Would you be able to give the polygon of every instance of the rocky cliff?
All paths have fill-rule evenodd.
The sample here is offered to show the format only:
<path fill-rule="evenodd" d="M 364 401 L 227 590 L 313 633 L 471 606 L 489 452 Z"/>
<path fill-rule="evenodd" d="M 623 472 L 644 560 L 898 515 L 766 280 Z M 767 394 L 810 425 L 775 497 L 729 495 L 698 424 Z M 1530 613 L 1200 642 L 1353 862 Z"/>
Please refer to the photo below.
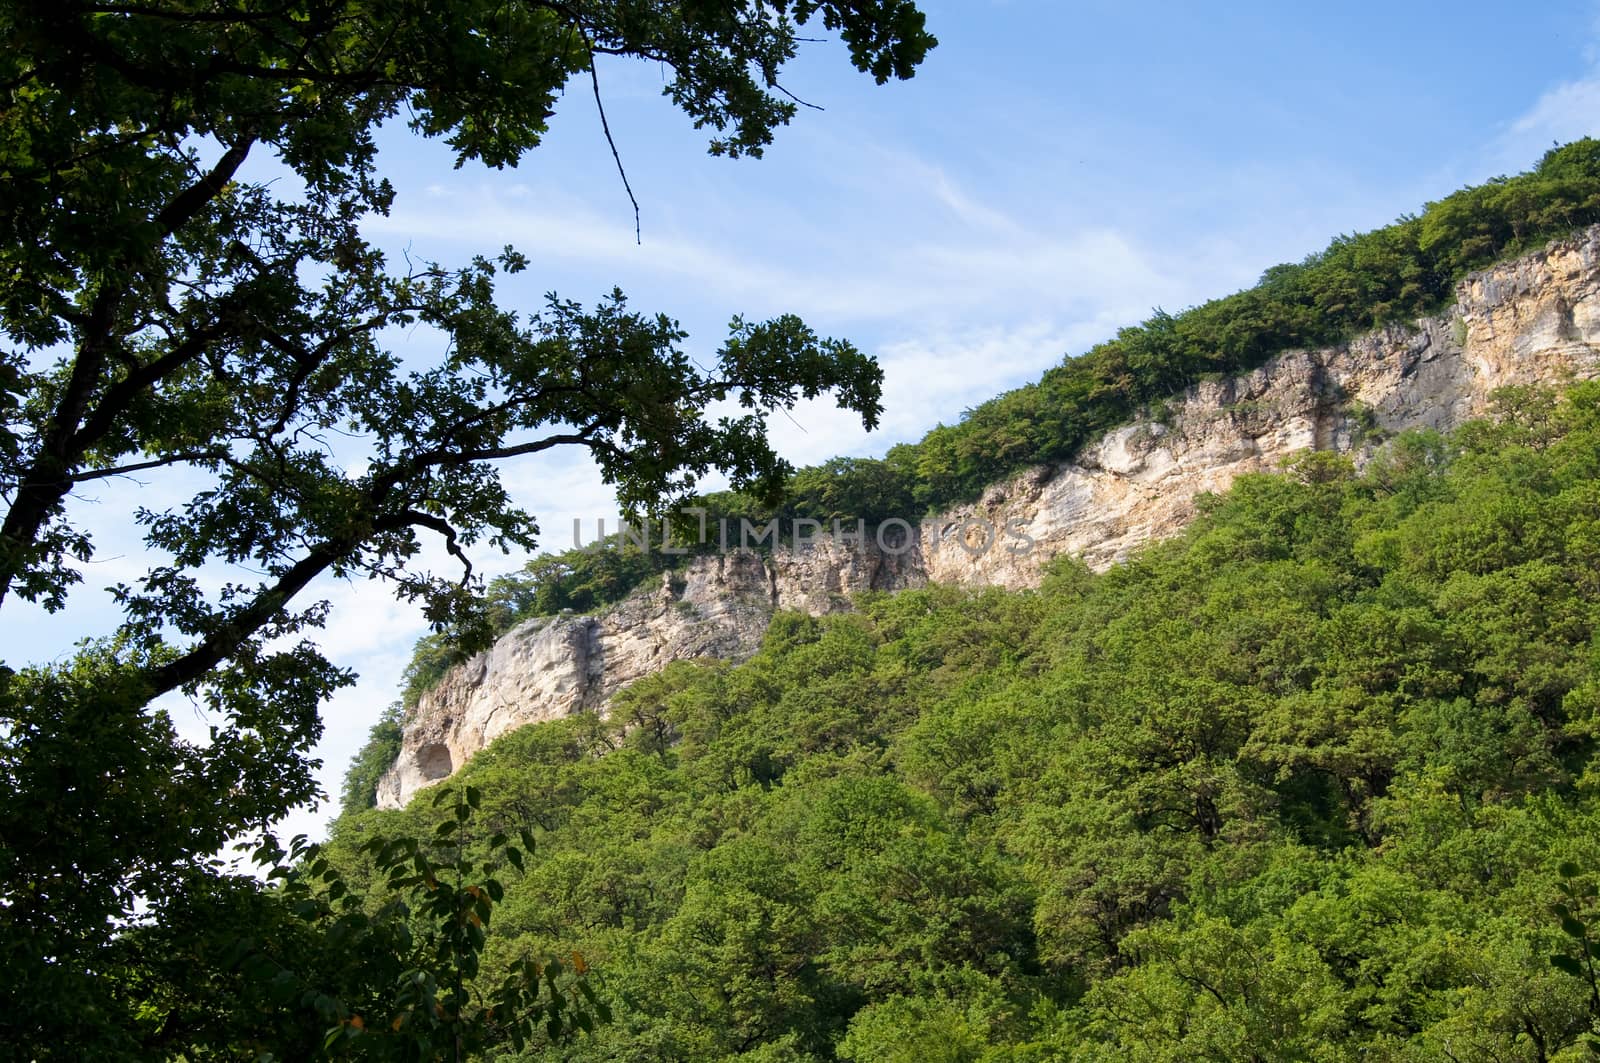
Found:
<path fill-rule="evenodd" d="M 1138 420 L 1107 435 L 1067 465 L 1036 468 L 987 490 L 979 500 L 916 526 L 889 526 L 882 541 L 835 541 L 826 533 L 813 545 L 761 554 L 737 550 L 702 558 L 599 615 L 533 619 L 515 628 L 491 648 L 450 672 L 407 718 L 402 753 L 380 785 L 379 807 L 398 807 L 421 787 L 448 775 L 496 736 L 515 727 L 580 711 L 603 711 L 616 690 L 674 660 L 695 657 L 743 658 L 755 650 L 774 609 L 797 609 L 818 613 L 847 608 L 850 594 L 866 589 L 895 590 L 933 581 L 1021 588 L 1036 585 L 1048 560 L 1068 552 L 1103 570 L 1146 541 L 1179 531 L 1193 515 L 1198 494 L 1223 490 L 1241 473 L 1271 470 L 1292 454 L 1311 448 L 1365 454 L 1382 434 L 1417 427 L 1449 428 L 1488 409 L 1490 394 L 1505 386 L 1600 373 L 1600 232 L 1598 228 L 1463 280 L 1452 309 L 1409 328 L 1391 327 L 1321 350 L 1286 352 L 1253 373 L 1198 385 L 1172 400 L 1159 416 Z"/>

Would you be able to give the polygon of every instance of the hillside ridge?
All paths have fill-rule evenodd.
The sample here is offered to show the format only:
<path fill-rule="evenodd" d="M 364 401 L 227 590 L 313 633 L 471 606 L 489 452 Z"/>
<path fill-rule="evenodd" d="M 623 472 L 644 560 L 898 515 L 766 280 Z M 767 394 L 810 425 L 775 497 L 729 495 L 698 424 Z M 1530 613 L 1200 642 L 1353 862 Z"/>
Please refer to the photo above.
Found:
<path fill-rule="evenodd" d="M 612 607 L 590 614 L 535 618 L 510 629 L 494 646 L 451 670 L 406 716 L 399 757 L 378 784 L 378 807 L 400 807 L 422 787 L 449 776 L 494 738 L 518 727 L 583 711 L 604 712 L 618 690 L 676 660 L 698 658 L 740 660 L 754 653 L 775 610 L 821 614 L 849 608 L 850 594 L 942 584 L 1036 587 L 1050 561 L 1065 553 L 1103 571 L 1147 542 L 1174 534 L 1193 518 L 1199 495 L 1224 491 L 1241 474 L 1273 470 L 1300 451 L 1334 451 L 1362 461 L 1389 435 L 1413 428 L 1448 429 L 1487 411 L 1499 388 L 1600 374 L 1600 229 L 1596 226 L 1460 280 L 1452 307 L 1409 326 L 1388 325 L 1339 344 L 1281 353 L 1253 371 L 1202 382 L 1087 446 L 1071 462 L 1036 466 L 987 488 L 979 498 L 921 521 L 903 520 L 903 538 L 836 540 L 826 528 L 812 545 L 763 553 L 741 549 L 701 556 Z"/>

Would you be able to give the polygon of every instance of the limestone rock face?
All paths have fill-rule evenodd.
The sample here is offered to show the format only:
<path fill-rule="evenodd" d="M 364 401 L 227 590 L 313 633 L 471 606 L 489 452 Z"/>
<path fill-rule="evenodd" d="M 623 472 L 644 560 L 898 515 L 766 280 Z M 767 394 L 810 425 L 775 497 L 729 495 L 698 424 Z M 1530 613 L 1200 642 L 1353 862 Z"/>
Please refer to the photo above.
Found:
<path fill-rule="evenodd" d="M 792 545 L 775 551 L 767 563 L 772 567 L 775 606 L 819 615 L 850 608 L 850 594 L 874 590 L 890 591 L 925 585 L 927 579 L 915 530 L 908 528 L 899 540 L 884 536 L 890 549 L 883 549 L 869 533 L 860 543 L 849 538 L 857 529 L 844 527 L 838 539 L 827 529 L 808 544 L 797 548 Z"/>
<path fill-rule="evenodd" d="M 939 582 L 993 584 L 1019 589 L 1037 584 L 1044 563 L 1064 551 L 1081 557 L 1095 570 L 1104 570 L 1147 541 L 1176 533 L 1194 516 L 1197 494 L 1223 491 L 1241 473 L 1275 470 L 1290 455 L 1309 449 L 1349 452 L 1360 462 L 1371 453 L 1374 435 L 1421 427 L 1447 429 L 1489 411 L 1492 392 L 1506 386 L 1595 376 L 1600 369 L 1600 227 L 1536 253 L 1468 277 L 1458 288 L 1458 302 L 1447 314 L 1418 321 L 1414 328 L 1387 327 L 1325 350 L 1286 352 L 1250 374 L 1199 384 L 1171 402 L 1160 420 L 1143 419 L 1116 429 L 1063 467 L 1037 468 L 988 489 L 977 502 L 942 515 L 942 529 L 959 532 L 964 521 L 1013 528 L 1032 539 L 1032 550 L 1014 551 L 1020 540 L 1003 536 L 999 549 L 973 554 L 958 535 L 921 543 L 927 579 Z"/>
<path fill-rule="evenodd" d="M 673 573 L 596 616 L 569 615 L 531 619 L 511 629 L 490 648 L 451 670 L 405 718 L 402 753 L 379 783 L 378 807 L 400 807 L 420 788 L 448 775 L 500 734 L 517 727 L 585 711 L 603 711 L 611 695 L 632 680 L 659 670 L 674 660 L 697 657 L 745 658 L 756 650 L 774 609 L 772 572 L 757 554 L 744 551 L 696 559 L 684 573 Z"/>
<path fill-rule="evenodd" d="M 1288 351 L 1249 374 L 1199 384 L 1167 403 L 1161 417 L 1141 419 L 1113 431 L 1065 465 L 1030 469 L 930 521 L 887 528 L 884 541 L 836 541 L 826 533 L 803 549 L 787 545 L 765 556 L 746 550 L 703 557 L 598 615 L 535 619 L 513 628 L 491 648 L 452 670 L 406 719 L 403 751 L 380 785 L 379 807 L 399 807 L 420 788 L 448 775 L 499 734 L 518 726 L 583 711 L 604 711 L 616 690 L 674 660 L 698 657 L 741 659 L 755 652 L 774 609 L 820 614 L 849 608 L 850 595 L 865 590 L 896 590 L 938 582 L 1023 588 L 1036 585 L 1048 560 L 1066 552 L 1103 571 L 1149 540 L 1176 533 L 1193 517 L 1198 494 L 1224 491 L 1239 474 L 1277 469 L 1287 457 L 1309 449 L 1349 452 L 1360 462 L 1371 453 L 1375 436 L 1415 427 L 1449 428 L 1487 411 L 1496 388 L 1600 374 L 1600 231 L 1599 227 L 1520 259 L 1471 275 L 1460 284 L 1452 310 L 1407 328 L 1389 327 L 1319 351 Z"/>

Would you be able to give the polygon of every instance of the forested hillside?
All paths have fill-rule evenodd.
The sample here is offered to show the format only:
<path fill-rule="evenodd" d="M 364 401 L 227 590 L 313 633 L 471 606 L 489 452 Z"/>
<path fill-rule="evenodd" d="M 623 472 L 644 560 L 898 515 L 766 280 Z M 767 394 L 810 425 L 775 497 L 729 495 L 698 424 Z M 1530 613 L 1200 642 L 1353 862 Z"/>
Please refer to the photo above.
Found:
<path fill-rule="evenodd" d="M 1331 454 L 1309 454 L 1286 475 L 1246 477 L 1182 536 L 1100 576 L 1064 560 L 1037 593 L 918 591 L 863 599 L 857 613 L 820 619 L 781 614 L 758 656 L 742 666 L 680 663 L 624 692 L 608 721 L 584 715 L 507 734 L 439 789 L 444 801 L 342 817 L 325 855 L 352 890 L 384 891 L 365 840 L 395 834 L 434 839 L 445 854 L 462 838 L 474 861 L 527 826 L 537 846 L 522 870 L 501 875 L 481 978 L 486 985 L 520 959 L 580 954 L 615 1019 L 547 1057 L 580 1060 L 1536 1060 L 1589 1058 L 1582 1039 L 1600 1018 L 1591 958 L 1600 846 L 1600 384 L 1504 395 L 1498 417 L 1453 433 L 1402 435 L 1361 473 Z M 505 1044 L 496 1058 L 546 1058 Z"/>

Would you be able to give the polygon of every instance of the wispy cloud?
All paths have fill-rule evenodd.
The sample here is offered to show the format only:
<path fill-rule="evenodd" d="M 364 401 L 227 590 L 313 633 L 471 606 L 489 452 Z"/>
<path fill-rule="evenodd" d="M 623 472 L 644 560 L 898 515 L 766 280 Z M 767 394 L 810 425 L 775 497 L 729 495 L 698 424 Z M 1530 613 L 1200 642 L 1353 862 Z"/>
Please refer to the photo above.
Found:
<path fill-rule="evenodd" d="M 1543 94 L 1497 138 L 1492 150 L 1498 162 L 1507 172 L 1525 169 L 1550 147 L 1600 132 L 1600 64 L 1586 77 L 1561 84 Z"/>
<path fill-rule="evenodd" d="M 553 206 L 486 186 L 444 198 L 416 199 L 370 226 L 376 239 L 425 241 L 435 247 L 477 248 L 511 242 L 549 271 L 581 266 L 619 279 L 653 277 L 666 289 L 688 291 L 699 304 L 764 312 L 782 309 L 836 322 L 935 320 L 946 325 L 957 319 L 1002 322 L 1046 312 L 1061 319 L 1097 316 L 1106 305 L 1141 308 L 1193 299 L 1207 280 L 1196 270 L 1174 272 L 1158 267 L 1159 256 L 1119 231 L 1097 225 L 1069 231 L 1034 231 L 965 193 L 948 175 L 927 166 L 916 193 L 959 225 L 889 227 L 893 232 L 792 231 L 780 221 L 744 244 L 680 231 L 658 232 L 636 246 L 631 228 L 581 205 Z"/>
<path fill-rule="evenodd" d="M 906 152 L 877 147 L 872 168 L 872 183 L 886 184 L 922 197 L 946 210 L 952 218 L 966 226 L 1014 236 L 1022 232 L 1024 228 L 1009 213 L 969 193 L 946 168 Z"/>

